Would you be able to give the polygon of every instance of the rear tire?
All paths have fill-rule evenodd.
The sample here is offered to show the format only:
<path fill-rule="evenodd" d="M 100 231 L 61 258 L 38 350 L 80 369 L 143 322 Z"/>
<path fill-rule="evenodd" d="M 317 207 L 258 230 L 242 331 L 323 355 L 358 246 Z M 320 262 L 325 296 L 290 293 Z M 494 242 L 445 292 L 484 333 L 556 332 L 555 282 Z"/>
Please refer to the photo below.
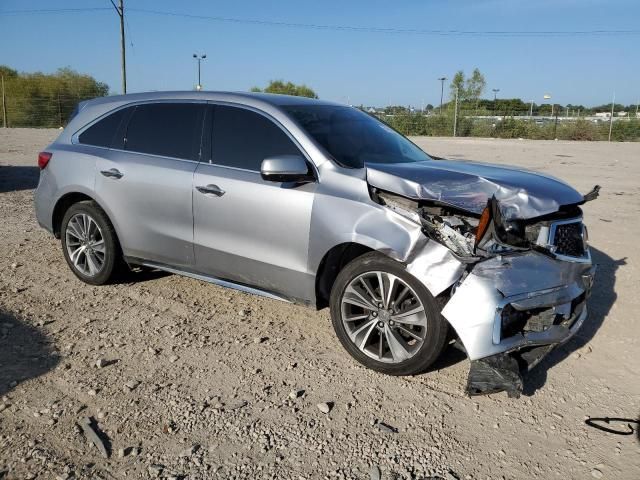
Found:
<path fill-rule="evenodd" d="M 330 306 L 333 327 L 340 341 L 349 354 L 366 367 L 389 375 L 411 375 L 424 372 L 439 356 L 445 345 L 449 326 L 440 314 L 440 310 L 434 298 L 423 284 L 407 272 L 403 265 L 377 252 L 371 252 L 357 258 L 344 267 L 338 275 L 331 291 Z"/>
<path fill-rule="evenodd" d="M 103 210 L 94 201 L 84 201 L 72 205 L 65 213 L 61 225 L 61 241 L 64 257 L 72 271 L 83 282 L 93 285 L 103 285 L 112 280 L 122 262 L 120 248 L 114 228 Z"/>

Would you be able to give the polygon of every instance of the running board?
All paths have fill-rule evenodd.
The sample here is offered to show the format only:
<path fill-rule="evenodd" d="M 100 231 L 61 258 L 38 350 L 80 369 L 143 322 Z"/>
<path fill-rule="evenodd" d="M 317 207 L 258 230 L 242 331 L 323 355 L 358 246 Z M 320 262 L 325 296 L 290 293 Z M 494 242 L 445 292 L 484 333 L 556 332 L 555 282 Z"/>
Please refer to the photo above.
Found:
<path fill-rule="evenodd" d="M 163 265 L 150 262 L 141 262 L 140 264 L 143 266 L 160 270 L 170 273 L 184 276 L 203 281 L 227 288 L 238 290 L 243 292 L 289 303 L 293 303 L 292 301 L 284 297 L 271 292 L 248 286 L 243 284 L 237 283 L 211 276 L 181 270 Z"/>

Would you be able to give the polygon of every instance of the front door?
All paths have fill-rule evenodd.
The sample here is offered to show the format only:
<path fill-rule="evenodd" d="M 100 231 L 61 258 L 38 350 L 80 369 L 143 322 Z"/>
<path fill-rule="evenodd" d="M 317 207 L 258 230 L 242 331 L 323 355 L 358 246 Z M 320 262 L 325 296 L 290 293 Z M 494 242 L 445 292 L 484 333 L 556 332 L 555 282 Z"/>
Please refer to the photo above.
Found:
<path fill-rule="evenodd" d="M 311 213 L 316 183 L 296 185 L 266 181 L 261 178 L 260 169 L 263 158 L 278 155 L 302 155 L 300 149 L 284 130 L 271 119 L 258 112 L 241 107 L 215 105 L 213 111 L 211 161 L 199 163 L 194 176 L 193 202 L 195 267 L 199 272 L 303 300 L 310 299 L 314 288 L 314 279 L 307 266 Z"/>

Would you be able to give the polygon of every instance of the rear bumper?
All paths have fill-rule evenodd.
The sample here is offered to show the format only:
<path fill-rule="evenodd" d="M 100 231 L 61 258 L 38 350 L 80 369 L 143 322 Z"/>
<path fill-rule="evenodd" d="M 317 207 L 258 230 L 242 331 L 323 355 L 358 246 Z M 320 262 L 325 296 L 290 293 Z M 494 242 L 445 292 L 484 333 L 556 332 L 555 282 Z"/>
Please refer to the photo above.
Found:
<path fill-rule="evenodd" d="M 596 269 L 588 257 L 575 261 L 558 260 L 537 252 L 530 251 L 522 254 L 492 258 L 478 264 L 470 272 L 457 286 L 442 313 L 456 331 L 472 363 L 469 388 L 469 393 L 486 393 L 491 390 L 491 378 L 496 381 L 493 390 L 521 391 L 521 372 L 531 369 L 554 347 L 567 341 L 581 328 L 588 316 L 586 301 L 590 294 Z"/>
<path fill-rule="evenodd" d="M 50 183 L 46 181 L 47 171 L 43 169 L 40 173 L 39 182 L 34 194 L 34 206 L 36 218 L 40 226 L 49 232 L 53 234 L 53 227 L 52 223 L 53 217 L 54 202 L 53 193 Z"/>

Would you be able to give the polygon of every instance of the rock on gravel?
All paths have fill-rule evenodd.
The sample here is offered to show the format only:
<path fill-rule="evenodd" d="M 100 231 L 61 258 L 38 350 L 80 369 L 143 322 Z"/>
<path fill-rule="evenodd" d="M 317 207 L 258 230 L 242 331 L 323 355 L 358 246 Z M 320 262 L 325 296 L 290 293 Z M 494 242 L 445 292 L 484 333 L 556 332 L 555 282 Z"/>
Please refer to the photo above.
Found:
<path fill-rule="evenodd" d="M 369 472 L 369 476 L 370 480 L 381 480 L 381 472 L 380 468 L 376 465 L 374 465 L 370 468 Z"/>

